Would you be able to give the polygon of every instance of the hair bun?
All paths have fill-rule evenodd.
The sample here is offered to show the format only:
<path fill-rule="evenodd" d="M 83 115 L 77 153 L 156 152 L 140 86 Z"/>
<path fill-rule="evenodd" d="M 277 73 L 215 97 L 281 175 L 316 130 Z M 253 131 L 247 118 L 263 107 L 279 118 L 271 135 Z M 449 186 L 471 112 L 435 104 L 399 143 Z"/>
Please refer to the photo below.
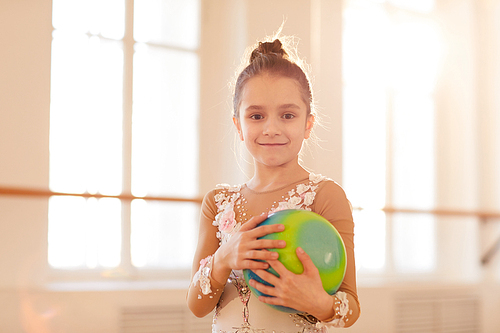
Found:
<path fill-rule="evenodd" d="M 272 42 L 259 42 L 258 47 L 252 51 L 250 58 L 250 62 L 253 62 L 255 58 L 265 55 L 272 55 L 284 58 L 288 57 L 287 56 L 287 52 L 283 49 L 281 41 L 278 39 L 276 39 Z"/>

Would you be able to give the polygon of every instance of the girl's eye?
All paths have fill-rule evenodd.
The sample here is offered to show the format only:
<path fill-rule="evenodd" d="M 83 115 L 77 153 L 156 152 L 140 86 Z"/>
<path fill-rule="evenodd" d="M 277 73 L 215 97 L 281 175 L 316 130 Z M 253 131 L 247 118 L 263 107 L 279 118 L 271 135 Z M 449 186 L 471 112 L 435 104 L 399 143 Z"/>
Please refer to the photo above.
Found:
<path fill-rule="evenodd" d="M 255 115 L 251 115 L 250 118 L 254 120 L 259 120 L 263 118 L 263 116 L 259 114 L 253 114 Z"/>
<path fill-rule="evenodd" d="M 285 119 L 293 119 L 295 116 L 292 114 L 286 113 L 288 114 L 284 114 L 283 117 Z"/>

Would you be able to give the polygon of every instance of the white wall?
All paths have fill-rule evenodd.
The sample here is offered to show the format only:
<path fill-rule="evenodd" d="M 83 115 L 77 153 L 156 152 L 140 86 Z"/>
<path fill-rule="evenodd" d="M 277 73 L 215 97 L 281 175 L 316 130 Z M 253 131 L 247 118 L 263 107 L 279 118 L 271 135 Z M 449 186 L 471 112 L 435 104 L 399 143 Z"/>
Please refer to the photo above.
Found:
<path fill-rule="evenodd" d="M 201 156 L 200 193 L 204 192 L 220 182 L 237 183 L 245 179 L 235 161 L 227 82 L 233 75 L 245 46 L 276 31 L 285 15 L 287 19 L 283 34 L 294 34 L 300 38 L 299 51 L 314 68 L 317 99 L 330 128 L 318 132 L 326 151 L 313 149 L 313 154 L 306 156 L 305 163 L 316 171 L 341 181 L 341 33 L 341 0 L 290 1 L 286 0 L 203 0 L 201 60 Z M 498 63 L 500 46 L 500 1 L 440 0 L 439 7 L 446 19 L 443 23 L 456 48 L 451 50 L 454 60 L 445 67 L 451 78 L 440 83 L 442 89 L 438 113 L 441 124 L 438 149 L 448 162 L 440 165 L 438 172 L 440 204 L 447 207 L 500 210 L 500 94 L 500 67 Z M 119 332 L 119 309 L 124 306 L 177 304 L 184 307 L 184 289 L 152 288 L 148 290 L 124 287 L 120 290 L 52 291 L 45 285 L 51 278 L 47 265 L 47 199 L 0 196 L 0 332 Z M 0 5 L 0 168 L 0 186 L 48 187 L 48 158 L 51 19 L 51 0 L 1 0 Z M 350 332 L 390 332 L 394 330 L 394 298 L 402 291 L 439 289 L 440 285 L 428 285 L 423 281 L 415 285 L 361 285 L 359 291 L 363 315 Z M 485 269 L 475 265 L 472 285 L 459 284 L 456 288 L 477 292 L 482 298 L 482 332 L 496 332 L 500 324 L 499 272 L 500 260 L 498 255 Z M 500 230 L 492 223 L 484 236 L 476 223 L 471 234 L 460 234 L 464 242 L 482 242 L 487 236 L 491 242 Z M 440 226 L 442 235 L 449 235 L 455 224 L 451 223 Z M 451 253 L 457 249 L 455 236 L 449 236 L 450 247 L 445 252 Z M 456 257 L 445 270 L 456 271 L 461 258 Z M 463 22 L 463 13 L 478 13 Z"/>
<path fill-rule="evenodd" d="M 49 153 L 48 149 L 49 125 L 51 14 L 51 1 L 1 1 L 0 9 L 0 82 L 0 184 L 7 186 L 29 186 L 46 188 L 48 183 L 48 167 Z M 0 265 L 2 272 L 0 276 L 0 289 L 30 284 L 37 280 L 43 268 L 46 255 L 47 211 L 47 201 L 39 199 L 25 199 L 0 197 Z"/>

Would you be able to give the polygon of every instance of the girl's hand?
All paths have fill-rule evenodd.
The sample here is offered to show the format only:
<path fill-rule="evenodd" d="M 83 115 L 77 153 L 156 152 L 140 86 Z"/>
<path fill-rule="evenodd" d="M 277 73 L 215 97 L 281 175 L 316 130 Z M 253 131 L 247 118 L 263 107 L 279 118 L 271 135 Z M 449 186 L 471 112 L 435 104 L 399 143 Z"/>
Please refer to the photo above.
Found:
<path fill-rule="evenodd" d="M 232 235 L 230 239 L 225 244 L 221 245 L 215 254 L 215 258 L 214 265 L 218 265 L 225 275 L 229 275 L 231 270 L 252 269 L 268 269 L 269 263 L 258 261 L 257 260 L 269 261 L 278 258 L 278 253 L 265 250 L 272 248 L 282 248 L 286 246 L 286 242 L 281 240 L 257 239 L 271 233 L 279 232 L 284 230 L 284 225 L 280 224 L 273 225 L 257 226 L 268 217 L 265 213 L 258 216 L 254 216 L 250 220 L 243 224 L 239 231 Z"/>
<path fill-rule="evenodd" d="M 279 277 L 264 270 L 253 270 L 261 278 L 275 287 L 267 286 L 254 280 L 250 280 L 250 285 L 270 297 L 263 296 L 259 296 L 259 300 L 269 304 L 285 306 L 295 309 L 302 312 L 306 312 L 321 320 L 328 318 L 332 315 L 333 305 L 333 299 L 323 288 L 318 270 L 308 255 L 299 247 L 296 251 L 297 255 L 303 266 L 304 270 L 302 274 L 295 274 L 289 271 L 282 263 L 277 260 L 268 260 L 269 264 L 279 275 Z"/>

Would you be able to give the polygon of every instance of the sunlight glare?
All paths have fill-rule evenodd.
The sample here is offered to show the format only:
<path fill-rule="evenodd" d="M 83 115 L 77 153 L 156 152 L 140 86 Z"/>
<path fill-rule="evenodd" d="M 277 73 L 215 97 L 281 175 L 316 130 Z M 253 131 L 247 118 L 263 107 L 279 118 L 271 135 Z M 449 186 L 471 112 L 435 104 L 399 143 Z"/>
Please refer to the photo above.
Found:
<path fill-rule="evenodd" d="M 125 27 L 124 15 L 125 7 L 125 0 L 53 0 L 53 17 L 52 21 L 55 29 L 83 33 L 88 33 L 96 35 L 100 34 L 104 37 L 117 40 L 123 38 Z"/>
<path fill-rule="evenodd" d="M 159 202 L 147 202 L 143 200 L 134 200 L 132 203 L 132 220 L 131 249 L 132 263 L 136 268 L 145 267 L 169 269 L 186 269 L 190 268 L 196 245 L 196 237 L 183 237 L 186 235 L 196 235 L 197 225 L 193 222 L 197 220 L 199 212 L 199 206 L 193 203 Z"/>
<path fill-rule="evenodd" d="M 442 54 L 442 41 L 440 37 L 440 32 L 435 25 L 427 22 L 405 22 L 407 21 L 396 24 L 393 30 L 393 38 L 394 42 L 390 44 L 388 52 L 391 56 L 391 69 L 390 76 L 392 80 L 391 84 L 395 91 L 412 91 L 429 94 L 435 90 L 438 77 Z"/>
<path fill-rule="evenodd" d="M 419 12 L 426 13 L 430 12 L 434 9 L 435 5 L 435 0 L 388 0 L 388 2 L 398 7 L 409 10 Z"/>
<path fill-rule="evenodd" d="M 179 0 L 142 0 L 135 2 L 134 11 L 134 39 L 139 42 L 149 43 L 172 46 L 194 50 L 198 47 L 199 42 L 200 0 L 182 0 L 182 4 Z"/>
<path fill-rule="evenodd" d="M 50 197 L 49 208 L 48 261 L 52 267 L 65 269 L 105 267 L 115 267 L 119 265 L 120 261 L 121 233 L 121 202 L 117 199 L 86 199 L 79 197 L 56 197 Z"/>
<path fill-rule="evenodd" d="M 117 194 L 121 193 L 122 131 L 122 118 L 123 52 L 120 45 L 116 43 L 82 35 L 76 38 L 68 35 L 61 31 L 55 31 L 52 48 L 50 148 L 50 176 L 49 185 L 52 190 L 73 193 L 82 193 L 86 191 L 90 193 Z"/>
<path fill-rule="evenodd" d="M 358 270 L 366 272 L 379 272 L 384 268 L 386 255 L 386 237 L 385 233 L 386 227 L 386 217 L 384 212 L 379 210 L 364 210 L 360 211 L 355 211 L 353 215 L 355 222 L 355 251 Z"/>
<path fill-rule="evenodd" d="M 134 59 L 133 131 L 132 162 L 132 193 L 137 196 L 154 195 L 192 197 L 197 195 L 198 173 L 198 105 L 198 60 L 196 55 L 190 52 L 160 49 L 142 44 L 137 47 Z"/>
<path fill-rule="evenodd" d="M 394 214 L 393 219 L 393 234 L 394 260 L 395 269 L 399 272 L 404 273 L 420 273 L 432 271 L 436 265 L 436 256 L 435 223 L 433 215 L 415 214 Z"/>
<path fill-rule="evenodd" d="M 362 272 L 390 272 L 394 268 L 399 272 L 430 272 L 435 266 L 436 245 L 434 219 L 424 216 L 420 227 L 416 217 L 389 219 L 390 224 L 385 220 L 386 216 L 380 209 L 387 205 L 399 208 L 432 208 L 435 202 L 435 173 L 434 94 L 437 84 L 443 51 L 441 35 L 437 25 L 427 17 L 413 15 L 412 11 L 433 11 L 434 1 L 397 0 L 377 1 L 351 0 L 344 11 L 343 53 L 343 77 L 344 81 L 343 104 L 343 185 L 354 206 L 365 208 L 354 213 L 357 264 Z M 403 9 L 394 10 L 386 2 Z"/>

